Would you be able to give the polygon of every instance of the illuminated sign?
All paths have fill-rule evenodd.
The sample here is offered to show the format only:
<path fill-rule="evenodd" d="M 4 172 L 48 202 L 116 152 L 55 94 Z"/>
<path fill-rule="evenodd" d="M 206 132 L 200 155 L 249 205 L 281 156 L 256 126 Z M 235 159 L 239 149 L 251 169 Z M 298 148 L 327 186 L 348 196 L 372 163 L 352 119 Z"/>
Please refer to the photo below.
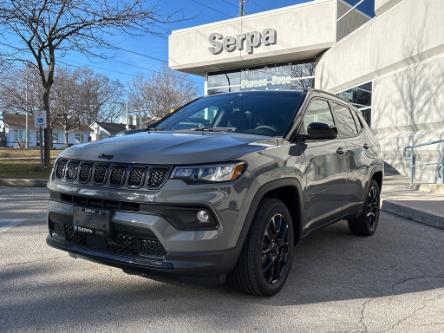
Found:
<path fill-rule="evenodd" d="M 255 31 L 247 33 L 242 33 L 235 36 L 228 36 L 224 37 L 221 33 L 213 33 L 209 35 L 209 41 L 211 45 L 208 50 L 213 54 L 218 54 L 225 50 L 227 52 L 231 52 L 235 51 L 246 50 L 248 54 L 252 54 L 254 49 L 259 47 L 262 45 L 266 46 L 273 45 L 277 43 L 277 33 L 275 29 L 268 28 L 262 31 L 262 33 Z"/>

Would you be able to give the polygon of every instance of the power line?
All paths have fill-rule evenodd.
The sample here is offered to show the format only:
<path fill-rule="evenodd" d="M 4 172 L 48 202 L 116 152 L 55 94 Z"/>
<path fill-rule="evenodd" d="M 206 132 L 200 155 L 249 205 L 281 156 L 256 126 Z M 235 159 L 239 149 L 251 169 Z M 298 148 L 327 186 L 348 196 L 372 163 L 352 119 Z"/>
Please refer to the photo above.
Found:
<path fill-rule="evenodd" d="M 219 13 L 230 18 L 232 17 L 232 15 L 224 12 L 220 10 L 213 7 L 207 5 L 196 0 L 193 0 L 191 1 L 201 6 L 209 9 Z"/>
<path fill-rule="evenodd" d="M 108 48 L 115 49 L 126 52 L 130 53 L 147 58 L 161 62 L 166 63 L 167 63 L 167 61 L 156 57 L 145 54 L 132 50 L 121 47 L 113 46 L 109 46 L 111 47 L 106 47 Z M 0 31 L 13 35 L 15 35 L 15 34 L 9 31 L 1 29 Z M 153 36 L 158 37 L 163 37 L 161 36 L 157 36 L 153 35 Z"/>
<path fill-rule="evenodd" d="M 168 63 L 168 61 L 155 57 L 141 53 L 139 52 L 124 48 L 115 46 L 112 46 L 111 48 L 134 54 L 140 56 L 150 59 L 165 63 Z"/>
<path fill-rule="evenodd" d="M 132 77 L 134 77 L 135 76 L 126 72 L 117 71 L 112 69 L 106 68 L 99 66 L 91 64 L 84 64 L 77 62 L 76 63 L 80 65 L 75 65 L 71 63 L 68 63 L 62 60 L 57 61 L 67 66 L 78 68 L 81 68 L 92 67 L 97 69 L 115 73 Z M 145 67 L 134 65 L 120 61 L 115 61 L 126 65 L 134 67 L 138 67 L 147 71 L 156 73 L 161 74 L 161 72 L 157 70 L 151 69 Z M 193 80 L 186 78 L 183 79 L 194 84 L 195 83 Z"/>

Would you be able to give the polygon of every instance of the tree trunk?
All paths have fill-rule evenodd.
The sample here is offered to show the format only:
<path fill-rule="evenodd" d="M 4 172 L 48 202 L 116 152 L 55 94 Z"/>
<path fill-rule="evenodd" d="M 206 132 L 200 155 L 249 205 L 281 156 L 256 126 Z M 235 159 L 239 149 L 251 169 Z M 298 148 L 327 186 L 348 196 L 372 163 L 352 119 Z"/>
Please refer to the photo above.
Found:
<path fill-rule="evenodd" d="M 66 149 L 68 146 L 68 131 L 65 127 L 64 132 L 64 145 Z"/>
<path fill-rule="evenodd" d="M 51 167 L 50 152 L 51 145 L 50 130 L 49 126 L 51 118 L 50 115 L 50 106 L 49 95 L 50 93 L 49 88 L 45 88 L 43 94 L 43 104 L 47 119 L 46 120 L 47 126 L 44 130 L 44 152 L 43 156 L 44 160 L 44 165 L 47 169 Z"/>

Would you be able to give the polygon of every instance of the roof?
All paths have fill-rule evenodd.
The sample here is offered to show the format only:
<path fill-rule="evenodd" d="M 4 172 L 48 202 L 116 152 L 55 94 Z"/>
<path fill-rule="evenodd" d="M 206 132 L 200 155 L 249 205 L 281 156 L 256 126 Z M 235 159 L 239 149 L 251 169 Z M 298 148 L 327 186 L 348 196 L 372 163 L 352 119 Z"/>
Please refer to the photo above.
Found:
<path fill-rule="evenodd" d="M 118 133 L 126 130 L 126 124 L 120 123 L 101 122 L 97 122 L 95 123 L 111 135 L 114 135 Z"/>
<path fill-rule="evenodd" d="M 20 127 L 25 128 L 26 126 L 26 116 L 22 114 L 13 113 L 9 113 L 5 112 L 3 115 L 3 121 L 7 126 L 12 127 Z M 28 117 L 28 127 L 30 128 L 34 128 L 34 117 L 30 114 Z M 90 132 L 90 128 L 85 124 L 80 124 L 78 130 L 81 131 L 86 131 Z M 53 127 L 55 129 L 63 129 L 63 126 L 61 122 L 57 121 L 56 121 Z"/>

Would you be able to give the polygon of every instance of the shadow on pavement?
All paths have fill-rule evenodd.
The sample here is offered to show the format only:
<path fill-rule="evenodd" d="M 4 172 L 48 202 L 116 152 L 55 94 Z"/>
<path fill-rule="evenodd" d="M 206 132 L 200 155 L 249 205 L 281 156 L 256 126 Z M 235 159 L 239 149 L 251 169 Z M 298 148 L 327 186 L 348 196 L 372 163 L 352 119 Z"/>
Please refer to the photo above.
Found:
<path fill-rule="evenodd" d="M 310 236 L 296 247 L 292 271 L 285 287 L 277 296 L 270 298 L 260 298 L 243 295 L 223 287 L 214 288 L 178 283 L 161 283 L 138 277 L 124 275 L 119 270 L 69 258 L 18 266 L 0 267 L 2 297 L 0 301 L 0 326 L 16 330 L 83 325 L 91 328 L 112 323 L 116 325 L 140 320 L 148 324 L 153 322 L 158 323 L 164 320 L 195 320 L 212 329 L 237 329 L 242 321 L 253 320 L 257 316 L 266 316 L 286 306 L 380 297 L 404 294 L 444 287 L 444 253 L 442 249 L 444 233 L 431 228 L 384 215 L 380 227 L 375 237 L 365 238 L 355 237 L 350 234 L 345 223 L 341 222 Z M 18 320 L 22 315 L 27 318 Z"/>

